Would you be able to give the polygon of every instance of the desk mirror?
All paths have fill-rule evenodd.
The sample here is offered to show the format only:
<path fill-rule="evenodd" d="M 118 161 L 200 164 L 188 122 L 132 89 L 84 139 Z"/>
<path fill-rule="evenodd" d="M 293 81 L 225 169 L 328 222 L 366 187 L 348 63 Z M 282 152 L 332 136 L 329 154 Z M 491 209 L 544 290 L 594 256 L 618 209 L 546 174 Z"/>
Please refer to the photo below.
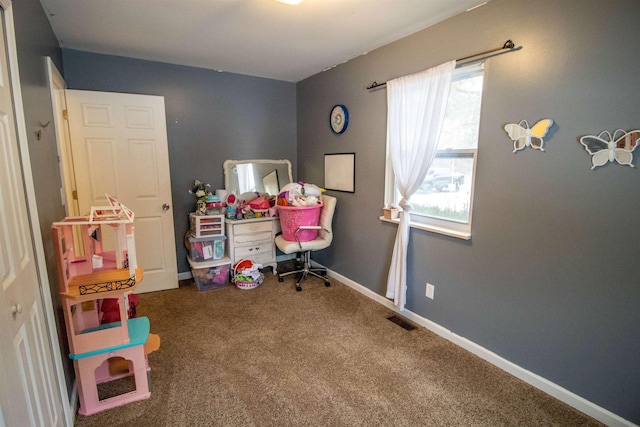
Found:
<path fill-rule="evenodd" d="M 255 192 L 266 193 L 270 195 L 277 195 L 280 188 L 293 181 L 291 164 L 289 160 L 277 160 L 260 159 L 256 160 L 226 160 L 223 165 L 225 177 L 225 187 L 228 192 L 234 192 L 239 195 L 248 192 Z"/>

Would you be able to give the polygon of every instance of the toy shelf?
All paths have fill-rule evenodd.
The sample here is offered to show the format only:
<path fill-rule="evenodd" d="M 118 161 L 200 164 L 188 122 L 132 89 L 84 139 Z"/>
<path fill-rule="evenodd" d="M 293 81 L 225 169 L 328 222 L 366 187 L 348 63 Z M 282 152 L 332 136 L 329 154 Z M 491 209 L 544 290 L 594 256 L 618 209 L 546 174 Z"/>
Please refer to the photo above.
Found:
<path fill-rule="evenodd" d="M 127 307 L 125 295 L 133 291 L 144 275 L 142 267 L 137 267 L 135 276 L 129 277 L 129 269 L 97 271 L 93 273 L 74 277 L 70 280 L 67 292 L 61 294 L 71 353 L 80 354 L 100 349 L 105 347 L 129 343 L 128 323 L 124 322 L 114 327 L 106 329 L 94 329 L 100 322 L 100 313 L 98 301 L 107 298 L 113 298 L 117 299 L 121 319 L 127 319 Z M 85 292 L 81 291 L 82 287 L 87 288 L 98 287 L 105 290 L 97 292 L 93 291 Z"/>
<path fill-rule="evenodd" d="M 150 329 L 150 324 L 147 317 L 139 317 L 127 320 L 128 326 L 128 330 L 129 342 L 116 345 L 109 347 L 100 348 L 100 349 L 79 354 L 70 353 L 69 356 L 72 360 L 76 360 L 88 357 L 106 353 L 134 346 L 144 345 L 149 335 Z M 98 329 L 105 329 L 109 328 L 110 324 L 99 327 Z"/>
<path fill-rule="evenodd" d="M 70 353 L 69 357 L 73 360 L 80 403 L 79 414 L 88 415 L 138 400 L 149 398 L 149 369 L 145 344 L 149 336 L 149 320 L 145 317 L 134 317 L 129 320 L 129 295 L 143 278 L 144 274 L 143 268 L 137 265 L 134 234 L 134 213 L 109 195 L 105 195 L 111 206 L 92 207 L 89 216 L 69 217 L 51 224 L 60 285 L 59 293 L 62 304 Z M 134 376 L 136 389 L 110 398 L 100 399 L 97 385 L 126 376 Z"/>
<path fill-rule="evenodd" d="M 128 325 L 129 337 L 126 343 L 105 347 L 92 351 L 79 354 L 70 354 L 77 376 L 80 403 L 79 414 L 87 416 L 128 403 L 150 398 L 149 377 L 150 370 L 144 346 L 149 336 L 150 325 L 147 317 L 138 317 L 125 321 Z M 135 390 L 114 396 L 101 399 L 97 384 L 107 383 L 123 377 L 133 377 L 135 384 Z M 118 366 L 118 362 L 124 362 L 124 371 L 122 365 Z"/>

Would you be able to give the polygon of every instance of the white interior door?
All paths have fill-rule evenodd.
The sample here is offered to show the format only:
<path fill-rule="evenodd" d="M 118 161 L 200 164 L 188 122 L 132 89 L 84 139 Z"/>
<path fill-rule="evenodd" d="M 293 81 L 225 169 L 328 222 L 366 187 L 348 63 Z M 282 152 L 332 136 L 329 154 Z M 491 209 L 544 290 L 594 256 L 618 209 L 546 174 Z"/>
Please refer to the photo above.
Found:
<path fill-rule="evenodd" d="M 155 96 L 73 90 L 66 90 L 66 97 L 73 162 L 80 214 L 87 214 L 92 206 L 108 206 L 105 194 L 111 195 L 136 213 L 134 222 L 137 262 L 144 270 L 144 279 L 136 289 L 138 293 L 178 288 L 177 267 L 170 180 L 164 97 Z"/>
<path fill-rule="evenodd" d="M 23 174 L 22 161 L 28 160 L 28 154 L 23 153 L 27 146 L 19 144 L 16 120 L 13 86 L 9 70 L 9 57 L 14 55 L 7 46 L 14 46 L 14 40 L 8 45 L 7 37 L 13 37 L 13 21 L 10 2 L 1 1 L 0 6 L 1 20 L 0 37 L 2 41 L 0 72 L 0 239 L 0 341 L 0 425 L 15 426 L 30 425 L 55 426 L 62 425 L 64 416 L 61 412 L 63 406 L 56 380 L 50 343 L 44 319 L 45 315 L 40 292 L 30 221 L 26 198 L 31 178 Z"/>

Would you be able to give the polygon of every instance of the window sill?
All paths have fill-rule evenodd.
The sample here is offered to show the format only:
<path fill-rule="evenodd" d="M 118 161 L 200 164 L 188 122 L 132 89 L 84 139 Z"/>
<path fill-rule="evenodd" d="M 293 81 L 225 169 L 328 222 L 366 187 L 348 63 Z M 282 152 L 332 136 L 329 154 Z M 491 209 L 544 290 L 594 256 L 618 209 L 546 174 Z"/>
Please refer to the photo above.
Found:
<path fill-rule="evenodd" d="M 413 228 L 415 228 L 460 239 L 465 240 L 471 240 L 471 234 L 464 232 L 447 228 L 434 226 L 413 222 L 409 225 Z M 397 224 L 401 221 L 398 219 L 385 219 L 383 215 L 378 218 L 382 221 Z"/>

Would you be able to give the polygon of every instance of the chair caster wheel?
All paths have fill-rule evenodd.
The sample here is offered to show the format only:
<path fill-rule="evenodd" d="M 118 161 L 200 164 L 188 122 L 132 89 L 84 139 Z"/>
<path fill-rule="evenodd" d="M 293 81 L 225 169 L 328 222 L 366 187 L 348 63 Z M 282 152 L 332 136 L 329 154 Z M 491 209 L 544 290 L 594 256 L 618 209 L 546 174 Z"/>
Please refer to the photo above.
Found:
<path fill-rule="evenodd" d="M 331 283 L 327 281 L 326 283 L 325 281 L 325 286 L 328 287 L 332 286 L 331 285 Z"/>
<path fill-rule="evenodd" d="M 278 281 L 281 282 L 285 281 L 284 280 L 284 278 L 282 277 L 278 277 Z"/>
<path fill-rule="evenodd" d="M 298 284 L 296 287 L 296 291 L 300 292 L 302 289 Z"/>

